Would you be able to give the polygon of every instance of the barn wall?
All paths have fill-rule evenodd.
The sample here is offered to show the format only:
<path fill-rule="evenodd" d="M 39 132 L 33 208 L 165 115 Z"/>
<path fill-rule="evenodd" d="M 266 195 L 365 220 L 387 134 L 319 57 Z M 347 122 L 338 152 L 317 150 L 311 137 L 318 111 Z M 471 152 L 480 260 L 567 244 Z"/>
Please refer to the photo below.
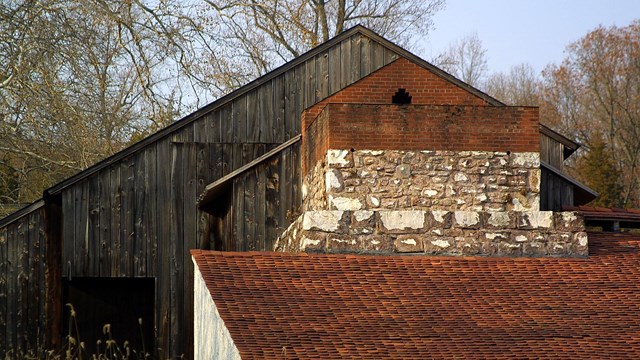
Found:
<path fill-rule="evenodd" d="M 564 169 L 564 145 L 556 140 L 548 136 L 541 132 L 540 135 L 540 151 L 541 161 L 551 165 L 557 169 L 562 170 Z"/>
<path fill-rule="evenodd" d="M 40 207 L 26 215 L 0 228 L 0 357 L 9 351 L 12 355 L 7 358 L 14 358 L 29 351 L 34 352 L 44 348 L 46 330 L 45 299 L 45 270 L 44 266 L 45 244 L 44 207 Z"/>
<path fill-rule="evenodd" d="M 190 356 L 193 327 L 193 270 L 188 250 L 205 246 L 211 229 L 211 217 L 197 209 L 195 201 L 206 185 L 236 169 L 283 142 L 300 133 L 300 117 L 303 110 L 342 88 L 396 59 L 397 55 L 369 38 L 356 34 L 244 94 L 163 138 L 71 185 L 62 191 L 62 254 L 63 274 L 73 276 L 156 277 L 156 324 L 160 346 L 165 354 Z M 300 183 L 299 146 L 287 149 L 274 160 L 234 181 L 233 187 L 231 216 L 225 218 L 226 223 L 235 224 L 228 247 L 243 250 L 268 250 L 271 242 L 290 222 L 286 212 L 294 211 L 301 204 L 296 185 Z M 270 187 L 275 179 L 287 192 L 275 192 Z"/>

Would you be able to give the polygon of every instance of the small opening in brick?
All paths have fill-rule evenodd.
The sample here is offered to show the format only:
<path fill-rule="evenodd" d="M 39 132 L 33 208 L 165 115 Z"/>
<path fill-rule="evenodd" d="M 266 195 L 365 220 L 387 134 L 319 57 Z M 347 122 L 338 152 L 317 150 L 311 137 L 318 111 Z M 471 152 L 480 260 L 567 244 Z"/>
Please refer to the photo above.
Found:
<path fill-rule="evenodd" d="M 355 152 L 355 149 L 354 148 L 350 148 L 350 150 L 351 152 Z"/>
<path fill-rule="evenodd" d="M 511 154 L 511 151 L 507 151 L 506 154 L 509 155 Z"/>
<path fill-rule="evenodd" d="M 397 92 L 392 96 L 392 103 L 395 104 L 411 104 L 411 100 L 412 98 L 407 91 L 403 88 L 399 88 Z"/>

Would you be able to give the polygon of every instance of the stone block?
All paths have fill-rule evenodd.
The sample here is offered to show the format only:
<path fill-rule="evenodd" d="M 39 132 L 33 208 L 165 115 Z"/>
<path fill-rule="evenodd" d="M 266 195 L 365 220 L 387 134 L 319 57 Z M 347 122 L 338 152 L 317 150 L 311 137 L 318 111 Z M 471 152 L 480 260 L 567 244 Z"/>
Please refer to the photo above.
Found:
<path fill-rule="evenodd" d="M 425 227 L 425 211 L 421 210 L 401 210 L 395 211 L 389 210 L 379 211 L 380 223 L 379 229 L 382 233 L 393 233 L 397 234 L 406 233 L 415 233 L 423 231 Z"/>
<path fill-rule="evenodd" d="M 352 196 L 346 196 L 334 197 L 333 195 L 329 195 L 329 206 L 331 210 L 352 211 L 360 210 L 365 207 L 362 200 L 359 199 L 357 194 L 349 194 Z"/>
<path fill-rule="evenodd" d="M 448 229 L 451 227 L 452 219 L 452 213 L 448 211 L 442 210 L 434 210 L 426 212 L 427 218 L 427 227 L 430 229 Z"/>
<path fill-rule="evenodd" d="M 302 229 L 305 230 L 313 230 L 336 233 L 346 233 L 349 226 L 350 218 L 350 212 L 325 210 L 323 211 L 308 211 L 303 214 Z"/>
<path fill-rule="evenodd" d="M 423 244 L 425 253 L 433 255 L 444 254 L 448 254 L 454 252 L 456 247 L 454 237 L 448 236 L 434 236 L 430 235 L 424 237 L 424 241 Z"/>
<path fill-rule="evenodd" d="M 518 214 L 518 229 L 544 229 L 546 230 L 554 228 L 554 217 L 553 212 L 549 211 L 531 211 L 529 212 L 523 212 Z"/>
<path fill-rule="evenodd" d="M 297 242 L 299 243 L 299 247 L 300 251 L 308 252 L 313 253 L 317 252 L 321 253 L 326 251 L 327 241 L 326 241 L 328 234 L 324 232 L 318 231 L 302 231 Z"/>
<path fill-rule="evenodd" d="M 456 245 L 458 252 L 462 255 L 476 255 L 484 253 L 484 246 L 483 239 L 479 238 L 479 233 L 475 231 L 465 231 L 464 235 L 460 237 L 455 238 Z"/>
<path fill-rule="evenodd" d="M 362 252 L 367 253 L 375 253 L 390 254 L 394 252 L 394 239 L 389 235 L 359 235 L 360 240 L 362 248 Z"/>
<path fill-rule="evenodd" d="M 349 168 L 353 166 L 353 156 L 351 150 L 341 149 L 329 149 L 327 152 L 327 163 L 330 167 L 335 168 Z"/>
<path fill-rule="evenodd" d="M 547 249 L 548 255 L 553 256 L 566 256 L 571 253 L 571 245 L 573 238 L 571 233 L 563 232 L 557 232 L 551 233 L 547 236 Z"/>
<path fill-rule="evenodd" d="M 505 256 L 521 256 L 522 254 L 522 249 L 523 243 L 501 242 L 499 243 L 498 244 L 498 250 L 496 254 L 496 255 Z"/>
<path fill-rule="evenodd" d="M 511 166 L 532 169 L 536 169 L 540 167 L 540 154 L 537 152 L 514 152 L 509 155 L 509 158 Z"/>
<path fill-rule="evenodd" d="M 588 256 L 588 236 L 586 232 L 577 232 L 573 234 L 573 254 L 580 256 Z"/>
<path fill-rule="evenodd" d="M 470 229 L 479 229 L 481 226 L 481 222 L 480 213 L 473 211 L 454 211 L 454 226 L 459 228 Z"/>
<path fill-rule="evenodd" d="M 401 164 L 396 167 L 395 175 L 400 178 L 410 178 L 411 176 L 411 166 L 407 164 Z"/>
<path fill-rule="evenodd" d="M 325 174 L 325 186 L 327 192 L 331 192 L 338 193 L 344 191 L 344 182 L 342 172 L 336 169 L 328 169 Z"/>
<path fill-rule="evenodd" d="M 394 248 L 395 252 L 400 253 L 420 253 L 424 252 L 424 248 L 423 244 L 424 240 L 422 236 L 415 234 L 411 235 L 399 235 L 394 241 Z"/>
<path fill-rule="evenodd" d="M 326 242 L 327 242 L 326 251 L 329 253 L 345 253 L 362 252 L 363 247 L 360 239 L 358 235 L 336 234 L 328 234 Z"/>
<path fill-rule="evenodd" d="M 558 231 L 568 231 L 573 232 L 578 231 L 582 231 L 585 229 L 584 220 L 580 214 L 576 212 L 555 212 L 554 214 L 555 226 Z"/>
<path fill-rule="evenodd" d="M 532 232 L 530 231 L 523 231 L 513 230 L 515 231 L 511 231 L 511 235 L 510 242 L 516 244 L 530 242 L 531 240 Z"/>
<path fill-rule="evenodd" d="M 375 232 L 376 224 L 376 214 L 374 211 L 364 210 L 360 210 L 358 211 L 353 211 L 351 217 L 349 232 L 352 234 L 372 234 Z"/>
<path fill-rule="evenodd" d="M 545 242 L 531 241 L 523 244 L 523 255 L 531 257 L 543 257 L 548 255 L 547 246 L 549 245 Z"/>
<path fill-rule="evenodd" d="M 485 229 L 495 230 L 512 229 L 516 228 L 516 216 L 511 212 L 498 211 L 500 212 L 482 212 L 483 224 Z"/>

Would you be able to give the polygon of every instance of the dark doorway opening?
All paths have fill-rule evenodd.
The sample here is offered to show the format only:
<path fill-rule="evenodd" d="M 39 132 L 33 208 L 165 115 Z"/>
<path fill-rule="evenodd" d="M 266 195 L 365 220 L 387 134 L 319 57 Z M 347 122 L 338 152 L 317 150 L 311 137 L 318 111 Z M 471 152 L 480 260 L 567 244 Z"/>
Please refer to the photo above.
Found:
<path fill-rule="evenodd" d="M 126 340 L 131 351 L 135 350 L 139 354 L 144 350 L 152 354 L 155 347 L 154 340 L 154 310 L 155 278 L 99 278 L 75 277 L 71 279 L 63 279 L 64 299 L 64 304 L 72 304 L 75 311 L 75 323 L 71 321 L 70 308 L 65 305 L 63 323 L 63 337 L 69 334 L 71 324 L 71 335 L 85 343 L 86 351 L 90 354 L 104 351 L 106 341 L 111 337 L 124 352 L 123 346 Z M 101 340 L 100 348 L 97 347 L 97 340 Z M 109 330 L 111 335 L 105 334 L 105 330 Z M 77 322 L 77 333 L 75 328 Z M 110 325 L 107 329 L 106 324 Z"/>

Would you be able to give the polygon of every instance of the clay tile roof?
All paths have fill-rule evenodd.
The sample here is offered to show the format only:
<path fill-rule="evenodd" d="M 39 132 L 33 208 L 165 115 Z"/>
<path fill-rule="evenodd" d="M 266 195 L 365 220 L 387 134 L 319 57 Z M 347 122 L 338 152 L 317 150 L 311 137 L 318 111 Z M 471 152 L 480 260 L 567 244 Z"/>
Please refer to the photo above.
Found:
<path fill-rule="evenodd" d="M 640 209 L 632 209 L 610 208 L 599 207 L 579 206 L 565 206 L 563 210 L 578 211 L 588 220 L 614 220 L 632 222 L 640 222 Z"/>
<path fill-rule="evenodd" d="M 220 253 L 195 250 L 193 254 L 216 305 L 243 359 L 281 358 L 292 359 L 335 359 L 512 358 L 636 358 L 640 357 L 640 237 L 620 234 L 589 234 L 591 256 L 587 259 L 396 256 L 364 256 L 317 254 L 304 255 L 273 253 Z"/>

